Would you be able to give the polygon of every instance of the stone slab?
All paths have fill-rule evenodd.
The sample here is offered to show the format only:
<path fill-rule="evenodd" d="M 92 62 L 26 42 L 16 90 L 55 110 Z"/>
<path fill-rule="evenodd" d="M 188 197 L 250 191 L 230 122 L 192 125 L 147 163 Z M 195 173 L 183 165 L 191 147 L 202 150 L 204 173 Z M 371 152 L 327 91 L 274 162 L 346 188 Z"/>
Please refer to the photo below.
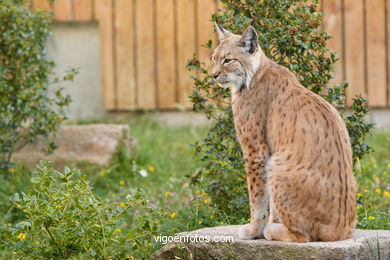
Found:
<path fill-rule="evenodd" d="M 62 125 L 57 133 L 55 142 L 58 147 L 52 154 L 46 155 L 42 150 L 45 143 L 41 140 L 36 143 L 38 144 L 28 145 L 13 155 L 13 160 L 17 161 L 19 160 L 32 161 L 34 162 L 43 159 L 47 159 L 51 161 L 88 161 L 94 164 L 101 165 L 107 165 L 111 156 L 116 150 L 121 139 L 128 148 L 131 142 L 130 135 L 130 129 L 128 125 L 102 124 L 90 124 L 86 125 Z"/>
<path fill-rule="evenodd" d="M 233 242 L 174 242 L 166 244 L 164 247 L 152 255 L 151 259 L 197 259 L 201 260 L 212 259 L 246 259 L 254 260 L 258 259 L 273 260 L 292 260 L 321 259 L 340 260 L 349 259 L 369 260 L 379 259 L 386 260 L 390 259 L 390 231 L 382 230 L 355 230 L 353 237 L 347 240 L 332 242 L 320 242 L 298 243 L 275 241 L 268 241 L 264 239 L 250 240 L 242 240 L 237 237 L 239 226 L 222 226 L 218 227 L 201 229 L 190 232 L 180 233 L 176 236 L 203 237 L 209 237 L 211 241 L 215 238 L 222 236 L 226 237 L 230 236 L 233 238 Z"/>

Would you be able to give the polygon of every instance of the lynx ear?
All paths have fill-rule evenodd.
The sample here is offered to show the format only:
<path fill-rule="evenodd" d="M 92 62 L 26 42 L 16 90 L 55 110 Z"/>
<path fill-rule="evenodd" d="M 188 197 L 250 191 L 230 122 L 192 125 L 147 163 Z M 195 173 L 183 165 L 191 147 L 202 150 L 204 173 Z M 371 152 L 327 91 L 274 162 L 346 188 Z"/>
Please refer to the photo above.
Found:
<path fill-rule="evenodd" d="M 249 26 L 245 31 L 241 37 L 241 38 L 239 41 L 238 46 L 244 48 L 246 52 L 247 52 L 251 54 L 253 53 L 257 50 L 258 46 L 258 36 L 255 30 L 252 26 Z"/>
<path fill-rule="evenodd" d="M 220 41 L 224 38 L 229 34 L 232 34 L 227 30 L 226 30 L 216 22 L 214 22 L 215 28 L 217 32 L 219 41 Z"/>

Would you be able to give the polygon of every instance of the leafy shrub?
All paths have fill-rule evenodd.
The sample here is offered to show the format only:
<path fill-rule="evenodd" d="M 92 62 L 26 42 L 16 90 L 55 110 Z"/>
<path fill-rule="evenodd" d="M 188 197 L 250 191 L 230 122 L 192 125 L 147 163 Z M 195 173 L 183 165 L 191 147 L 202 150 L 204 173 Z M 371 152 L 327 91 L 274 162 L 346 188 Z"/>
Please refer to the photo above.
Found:
<path fill-rule="evenodd" d="M 349 86 L 345 83 L 327 88 L 334 72 L 334 65 L 337 60 L 336 54 L 326 46 L 326 41 L 332 37 L 320 29 L 323 16 L 319 11 L 319 1 L 281 0 L 263 0 L 259 1 L 251 0 L 240 1 L 230 0 L 220 0 L 225 4 L 226 10 L 212 16 L 213 20 L 217 20 L 224 27 L 234 33 L 240 34 L 251 24 L 259 33 L 259 42 L 266 55 L 281 65 L 290 69 L 297 77 L 303 86 L 322 96 L 337 108 L 344 110 L 344 91 Z M 236 138 L 230 101 L 230 91 L 219 87 L 208 72 L 204 64 L 195 57 L 188 63 L 188 69 L 197 71 L 194 81 L 194 87 L 191 98 L 194 111 L 201 113 L 214 120 L 206 138 L 195 144 L 196 151 L 204 164 L 203 169 L 193 176 L 192 181 L 212 198 L 213 205 L 228 216 L 234 224 L 241 222 L 249 217 L 249 206 L 246 188 L 246 177 L 244 163 L 240 146 Z M 353 151 L 353 157 L 355 162 L 371 151 L 364 142 L 364 138 L 370 131 L 373 125 L 364 121 L 367 111 L 367 100 L 360 97 L 355 97 L 349 113 L 342 112 L 342 116 L 346 124 L 350 135 Z M 207 45 L 210 49 L 213 43 L 209 41 Z"/>
<path fill-rule="evenodd" d="M 52 83 L 58 83 L 64 80 L 72 80 L 76 71 L 73 69 L 61 79 L 55 77 L 53 73 L 54 62 L 48 60 L 45 47 L 46 41 L 50 33 L 50 15 L 46 12 L 33 12 L 28 7 L 28 1 L 0 0 L 0 122 L 0 170 L 6 171 L 10 166 L 10 161 L 12 153 L 27 144 L 35 141 L 39 135 L 48 139 L 49 134 L 54 132 L 58 129 L 59 125 L 65 118 L 65 109 L 70 102 L 70 97 L 63 95 L 61 89 L 57 90 L 51 98 L 48 94 L 48 86 Z M 48 151 L 56 147 L 52 142 L 48 145 Z M 53 78 L 52 82 L 48 81 Z"/>
<path fill-rule="evenodd" d="M 24 213 L 26 220 L 15 225 L 2 227 L 0 238 L 4 243 L 0 246 L 0 251 L 15 252 L 20 257 L 67 259 L 73 257 L 99 258 L 106 259 L 115 257 L 119 259 L 144 257 L 150 253 L 153 240 L 152 235 L 156 235 L 162 220 L 162 213 L 149 207 L 143 193 L 139 190 L 135 190 L 133 194 L 127 195 L 125 200 L 111 203 L 105 200 L 101 200 L 94 195 L 91 187 L 79 170 L 65 167 L 63 173 L 55 170 L 46 162 L 41 162 L 37 171 L 31 179 L 32 187 L 30 191 L 15 194 L 14 201 L 17 207 Z"/>

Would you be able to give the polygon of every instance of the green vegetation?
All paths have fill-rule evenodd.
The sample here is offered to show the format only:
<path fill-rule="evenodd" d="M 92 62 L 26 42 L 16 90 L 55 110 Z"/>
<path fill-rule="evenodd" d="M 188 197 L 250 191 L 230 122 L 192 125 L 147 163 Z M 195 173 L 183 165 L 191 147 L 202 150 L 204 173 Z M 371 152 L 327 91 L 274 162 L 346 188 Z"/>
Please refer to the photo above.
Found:
<path fill-rule="evenodd" d="M 115 257 L 119 259 L 132 256 L 136 258 L 145 257 L 162 245 L 155 242 L 153 236 L 159 234 L 168 235 L 179 231 L 193 229 L 192 222 L 187 219 L 191 213 L 190 203 L 191 193 L 189 177 L 197 168 L 197 164 L 193 159 L 193 149 L 190 144 L 206 133 L 204 128 L 178 127 L 169 128 L 138 116 L 136 120 L 131 121 L 131 131 L 138 143 L 129 152 L 122 145 L 113 156 L 110 164 L 106 167 L 100 167 L 84 162 L 75 163 L 67 162 L 72 168 L 77 166 L 86 177 L 87 184 L 77 170 L 62 169 L 62 165 L 54 165 L 58 172 L 52 170 L 47 166 L 40 166 L 39 175 L 45 175 L 39 180 L 31 167 L 19 165 L 0 175 L 0 179 L 3 184 L 0 188 L 0 228 L 1 226 L 0 239 L 7 242 L 0 249 L 4 257 L 10 257 L 12 251 L 17 251 L 17 256 L 54 257 L 66 258 L 77 255 L 88 257 L 103 255 L 103 244 L 106 245 L 105 258 Z M 80 243 L 75 243 L 76 228 L 83 229 L 82 235 L 92 238 Z M 74 221 L 80 212 L 90 210 L 90 214 L 76 221 L 83 224 L 75 225 Z M 47 232 L 39 232 L 46 222 L 50 225 L 51 235 Z M 137 192 L 141 187 L 144 194 L 133 199 L 135 195 L 128 196 Z M 111 223 L 114 214 L 123 212 L 123 216 L 118 217 Z M 25 197 L 22 193 L 28 194 L 26 201 L 21 204 L 20 200 Z M 73 175 L 68 180 L 61 177 L 66 174 Z M 51 181 L 41 184 L 41 180 L 47 178 Z M 98 217 L 105 215 L 103 225 Z M 78 199 L 66 201 L 70 196 Z M 45 205 L 41 208 L 37 209 L 38 205 Z M 21 193 L 16 198 L 14 193 Z M 67 186 L 70 182 L 74 186 Z M 114 212 L 105 212 L 109 209 Z M 33 247 L 38 242 L 39 246 Z"/>
<path fill-rule="evenodd" d="M 2 230 L 1 240 L 5 242 L 1 249 L 6 251 L 12 247 L 21 257 L 67 259 L 77 255 L 89 258 L 100 257 L 104 259 L 115 257 L 122 258 L 130 256 L 138 258 L 148 256 L 152 244 L 146 240 L 153 235 L 157 235 L 162 214 L 150 207 L 146 202 L 141 192 L 137 190 L 127 195 L 120 201 L 110 202 L 95 196 L 89 183 L 79 170 L 71 170 L 65 167 L 63 172 L 56 171 L 46 162 L 42 162 L 37 166 L 38 172 L 33 173 L 31 180 L 32 186 L 29 191 L 15 194 L 13 200 L 15 205 L 25 216 L 25 220 Z M 138 216 L 128 209 L 135 209 L 147 213 Z"/>
<path fill-rule="evenodd" d="M 358 213 L 359 217 L 358 228 L 367 229 L 383 229 L 390 230 L 390 158 L 389 154 L 390 148 L 390 129 L 381 129 L 375 131 L 373 135 L 367 138 L 367 143 L 374 148 L 374 152 L 361 161 L 360 165 L 355 172 L 355 176 L 357 180 L 359 188 L 358 199 Z"/>

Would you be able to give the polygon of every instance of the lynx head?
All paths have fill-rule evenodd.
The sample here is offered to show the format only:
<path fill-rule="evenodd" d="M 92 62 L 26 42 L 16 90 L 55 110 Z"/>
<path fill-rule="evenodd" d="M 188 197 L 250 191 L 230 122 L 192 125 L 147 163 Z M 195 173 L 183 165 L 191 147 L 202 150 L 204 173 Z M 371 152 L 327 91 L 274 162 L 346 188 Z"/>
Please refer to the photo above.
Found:
<path fill-rule="evenodd" d="M 219 44 L 214 50 L 211 56 L 212 68 L 211 74 L 223 88 L 234 87 L 235 91 L 238 92 L 244 88 L 249 88 L 250 83 L 253 76 L 259 67 L 261 62 L 262 52 L 258 42 L 258 37 L 254 28 L 250 26 L 246 29 L 242 36 L 231 33 L 215 23 L 216 30 L 218 34 Z"/>

